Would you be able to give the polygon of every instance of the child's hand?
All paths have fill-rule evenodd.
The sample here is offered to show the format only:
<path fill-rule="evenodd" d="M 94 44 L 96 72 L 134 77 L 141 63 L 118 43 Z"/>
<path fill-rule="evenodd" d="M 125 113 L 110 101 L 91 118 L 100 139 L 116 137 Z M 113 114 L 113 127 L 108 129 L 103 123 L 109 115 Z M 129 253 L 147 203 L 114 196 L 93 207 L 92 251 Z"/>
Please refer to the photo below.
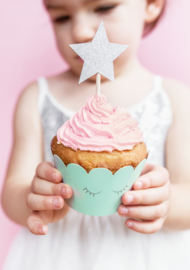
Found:
<path fill-rule="evenodd" d="M 138 232 L 148 234 L 153 233 L 161 229 L 166 218 L 170 205 L 170 186 L 169 175 L 168 171 L 164 168 L 160 166 L 153 165 L 147 164 L 144 169 L 141 175 L 138 179 L 133 186 L 133 190 L 126 192 L 122 197 L 122 203 L 118 209 L 118 213 L 122 216 L 129 218 L 125 224 L 128 228 Z M 136 219 L 141 219 L 140 220 L 134 220 Z"/>
<path fill-rule="evenodd" d="M 64 217 L 67 212 L 69 208 L 64 202 L 64 198 L 69 198 L 72 196 L 73 192 L 70 186 L 66 185 L 68 184 L 61 183 L 62 177 L 61 173 L 53 167 L 52 163 L 47 162 L 43 162 L 38 165 L 36 170 L 36 174 L 33 179 L 31 186 L 31 192 L 27 198 L 27 206 L 34 212 L 27 218 L 27 226 L 31 233 L 39 235 L 42 234 L 46 234 L 48 230 L 47 223 L 51 223 L 59 220 Z"/>

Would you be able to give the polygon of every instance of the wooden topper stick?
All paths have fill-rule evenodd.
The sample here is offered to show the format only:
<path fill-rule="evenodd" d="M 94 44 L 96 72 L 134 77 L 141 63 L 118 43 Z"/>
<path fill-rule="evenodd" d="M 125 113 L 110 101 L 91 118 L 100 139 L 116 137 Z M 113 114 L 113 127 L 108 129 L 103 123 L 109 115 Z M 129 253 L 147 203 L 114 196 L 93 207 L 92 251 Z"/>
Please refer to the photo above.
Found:
<path fill-rule="evenodd" d="M 101 74 L 99 73 L 97 73 L 96 78 L 96 94 L 100 94 L 100 90 L 101 80 Z"/>

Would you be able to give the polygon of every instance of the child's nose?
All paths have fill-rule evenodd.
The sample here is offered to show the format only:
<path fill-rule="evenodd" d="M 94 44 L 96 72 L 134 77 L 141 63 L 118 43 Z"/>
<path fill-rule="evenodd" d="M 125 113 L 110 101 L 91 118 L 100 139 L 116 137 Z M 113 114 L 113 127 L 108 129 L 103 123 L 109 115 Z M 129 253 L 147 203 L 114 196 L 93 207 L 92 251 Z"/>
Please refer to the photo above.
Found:
<path fill-rule="evenodd" d="M 90 19 L 86 18 L 83 16 L 79 17 L 81 18 L 75 18 L 77 19 L 73 20 L 72 29 L 73 43 L 81 43 L 93 41 L 92 40 L 97 30 L 95 25 L 93 25 L 93 23 Z"/>

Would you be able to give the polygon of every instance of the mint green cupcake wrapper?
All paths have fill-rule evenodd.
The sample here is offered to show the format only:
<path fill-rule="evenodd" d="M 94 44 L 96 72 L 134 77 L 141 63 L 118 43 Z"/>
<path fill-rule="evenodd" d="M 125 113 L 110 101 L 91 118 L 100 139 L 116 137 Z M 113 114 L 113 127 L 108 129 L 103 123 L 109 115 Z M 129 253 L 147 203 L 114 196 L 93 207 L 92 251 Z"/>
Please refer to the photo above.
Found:
<path fill-rule="evenodd" d="M 60 158 L 56 155 L 54 155 L 54 159 L 55 167 L 59 170 L 62 175 L 64 184 L 65 183 L 72 187 L 74 193 L 71 198 L 65 200 L 68 205 L 72 208 L 79 212 L 87 215 L 96 216 L 103 216 L 110 215 L 116 212 L 118 207 L 121 203 L 121 198 L 124 193 L 130 190 L 135 181 L 138 179 L 146 162 L 146 159 L 142 160 L 135 169 L 131 166 L 126 166 L 120 169 L 113 175 L 111 171 L 107 169 L 103 168 L 98 168 L 94 169 L 87 173 L 86 170 L 79 165 L 75 164 L 70 164 L 66 166 Z"/>

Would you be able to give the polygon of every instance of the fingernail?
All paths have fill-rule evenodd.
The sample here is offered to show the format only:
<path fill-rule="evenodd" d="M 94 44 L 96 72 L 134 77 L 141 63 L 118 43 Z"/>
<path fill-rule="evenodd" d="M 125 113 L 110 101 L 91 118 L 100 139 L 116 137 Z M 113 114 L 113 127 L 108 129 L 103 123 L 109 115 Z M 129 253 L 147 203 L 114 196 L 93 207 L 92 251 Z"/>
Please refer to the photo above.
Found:
<path fill-rule="evenodd" d="M 134 226 L 133 225 L 133 223 L 131 222 L 127 222 L 127 226 L 130 227 Z"/>
<path fill-rule="evenodd" d="M 141 189 L 142 187 L 142 181 L 141 183 L 140 181 L 136 183 L 136 189 Z"/>
<path fill-rule="evenodd" d="M 56 181 L 56 173 L 53 173 L 52 176 L 53 180 Z"/>
<path fill-rule="evenodd" d="M 123 215 L 124 215 L 128 213 L 128 209 L 123 207 L 122 206 L 121 213 Z"/>
<path fill-rule="evenodd" d="M 131 195 L 127 195 L 127 203 L 129 203 L 133 201 L 133 196 Z"/>
<path fill-rule="evenodd" d="M 54 198 L 52 202 L 53 206 L 57 207 L 60 207 L 60 204 L 58 198 L 55 198 L 55 200 Z"/>
<path fill-rule="evenodd" d="M 39 229 L 39 233 L 44 235 L 45 234 L 47 233 L 47 228 L 45 227 L 40 227 Z"/>
<path fill-rule="evenodd" d="M 64 187 L 61 189 L 61 193 L 65 198 L 67 195 L 67 191 L 66 187 Z"/>
<path fill-rule="evenodd" d="M 48 231 L 48 230 L 47 226 L 43 226 L 42 229 L 42 230 L 45 235 Z"/>

